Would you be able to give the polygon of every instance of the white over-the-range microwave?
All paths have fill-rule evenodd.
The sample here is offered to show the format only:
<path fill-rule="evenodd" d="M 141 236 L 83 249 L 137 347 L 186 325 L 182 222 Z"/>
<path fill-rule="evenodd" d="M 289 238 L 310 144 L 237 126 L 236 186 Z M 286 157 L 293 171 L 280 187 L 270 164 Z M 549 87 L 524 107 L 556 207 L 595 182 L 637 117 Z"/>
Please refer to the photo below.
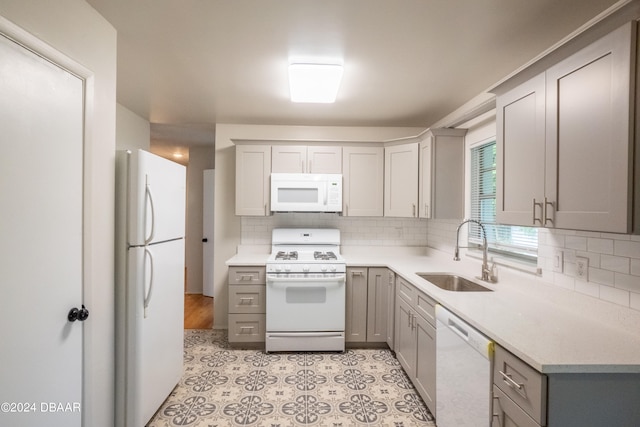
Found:
<path fill-rule="evenodd" d="M 278 212 L 342 212 L 342 174 L 287 173 L 271 173 L 271 211 Z"/>

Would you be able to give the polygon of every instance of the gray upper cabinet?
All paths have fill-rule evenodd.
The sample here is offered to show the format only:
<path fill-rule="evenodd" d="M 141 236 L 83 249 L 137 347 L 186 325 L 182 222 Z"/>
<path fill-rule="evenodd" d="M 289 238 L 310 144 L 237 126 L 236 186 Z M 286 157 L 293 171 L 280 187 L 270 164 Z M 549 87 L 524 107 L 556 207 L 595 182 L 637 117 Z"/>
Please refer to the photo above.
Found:
<path fill-rule="evenodd" d="M 444 129 L 431 129 L 426 133 L 424 138 L 419 144 L 419 195 L 418 210 L 420 218 L 445 219 L 456 219 L 464 217 L 464 138 L 467 129 Z"/>
<path fill-rule="evenodd" d="M 272 145 L 272 172 L 277 173 L 329 173 L 338 174 L 342 173 L 342 148 L 338 146 L 312 146 L 290 145 Z"/>
<path fill-rule="evenodd" d="M 384 180 L 384 147 L 376 147 L 344 146 L 342 151 L 343 155 L 343 216 L 383 216 L 384 200 L 383 196 Z"/>
<path fill-rule="evenodd" d="M 631 233 L 633 225 L 633 195 L 634 169 L 631 155 L 634 151 L 634 84 L 636 73 L 635 54 L 637 37 L 636 22 L 630 22 L 567 57 L 525 83 L 497 96 L 497 220 L 502 223 L 620 233 Z"/>
<path fill-rule="evenodd" d="M 236 206 L 235 211 L 236 215 L 259 216 L 269 216 L 270 194 L 271 152 L 270 145 L 236 145 Z"/>
<path fill-rule="evenodd" d="M 415 218 L 419 215 L 417 211 L 418 205 L 418 142 L 385 147 L 385 159 L 384 200 L 384 216 L 389 217 L 404 217 Z"/>

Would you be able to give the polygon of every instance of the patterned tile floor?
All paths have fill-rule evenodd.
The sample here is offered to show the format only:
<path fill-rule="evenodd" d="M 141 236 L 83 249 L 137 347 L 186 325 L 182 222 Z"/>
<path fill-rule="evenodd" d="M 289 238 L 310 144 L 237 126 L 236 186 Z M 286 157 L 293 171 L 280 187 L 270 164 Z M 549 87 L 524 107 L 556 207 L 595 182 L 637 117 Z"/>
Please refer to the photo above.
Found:
<path fill-rule="evenodd" d="M 266 427 L 311 426 L 345 427 L 356 426 L 389 426 L 394 427 L 435 426 L 434 420 L 391 351 L 382 349 L 350 350 L 344 353 L 266 353 L 254 350 L 238 350 L 229 348 L 225 331 L 213 330 L 185 330 L 184 375 L 180 382 L 146 427 L 192 426 L 197 427 L 250 426 Z"/>

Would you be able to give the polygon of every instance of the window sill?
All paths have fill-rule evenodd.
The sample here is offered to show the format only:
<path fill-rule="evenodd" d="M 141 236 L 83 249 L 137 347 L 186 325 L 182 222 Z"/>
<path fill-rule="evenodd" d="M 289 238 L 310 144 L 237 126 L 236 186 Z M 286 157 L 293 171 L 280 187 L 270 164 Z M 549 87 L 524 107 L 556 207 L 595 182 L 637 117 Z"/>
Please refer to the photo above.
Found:
<path fill-rule="evenodd" d="M 512 258 L 507 256 L 490 252 L 488 254 L 488 261 L 490 266 L 494 263 L 499 266 L 502 266 L 537 276 L 541 276 L 541 269 L 537 267 L 537 262 L 531 262 L 519 259 Z M 471 258 L 476 259 L 481 261 L 483 257 L 482 251 L 475 249 L 467 249 L 466 254 L 465 255 Z"/>

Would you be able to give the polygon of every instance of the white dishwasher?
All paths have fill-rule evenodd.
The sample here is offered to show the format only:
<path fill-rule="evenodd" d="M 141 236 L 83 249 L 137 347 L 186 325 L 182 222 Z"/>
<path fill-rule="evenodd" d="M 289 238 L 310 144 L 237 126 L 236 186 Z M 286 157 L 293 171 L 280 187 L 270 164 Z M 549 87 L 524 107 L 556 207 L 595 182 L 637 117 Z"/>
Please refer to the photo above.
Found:
<path fill-rule="evenodd" d="M 491 364 L 493 356 L 493 342 L 455 315 L 440 305 L 436 305 L 437 328 L 436 343 L 436 423 L 438 427 L 486 427 L 491 425 Z"/>

